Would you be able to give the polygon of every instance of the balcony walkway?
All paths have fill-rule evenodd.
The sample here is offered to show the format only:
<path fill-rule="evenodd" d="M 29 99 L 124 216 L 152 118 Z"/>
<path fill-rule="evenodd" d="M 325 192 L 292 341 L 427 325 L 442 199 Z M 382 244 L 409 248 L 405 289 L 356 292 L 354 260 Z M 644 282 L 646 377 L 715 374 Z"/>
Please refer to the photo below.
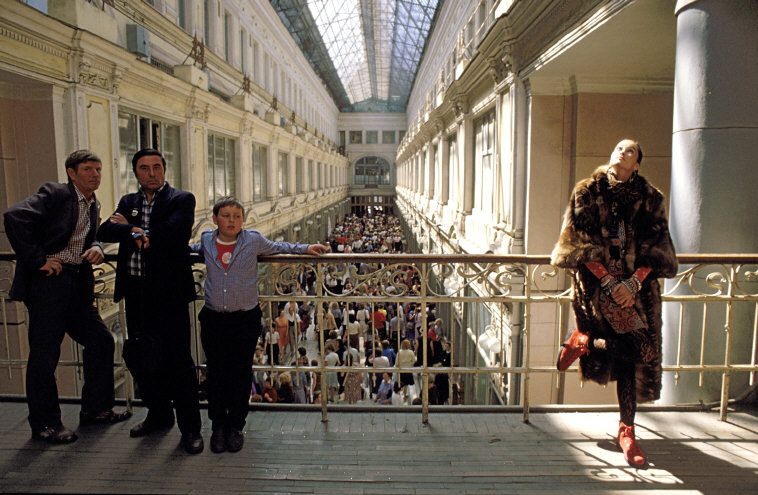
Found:
<path fill-rule="evenodd" d="M 162 436 L 132 440 L 127 430 L 144 415 L 140 409 L 131 421 L 110 427 L 79 429 L 80 441 L 68 446 L 50 446 L 29 440 L 25 403 L 1 402 L 0 411 L 0 492 L 133 493 L 227 493 L 418 494 L 651 493 L 758 494 L 758 410 L 731 412 L 726 423 L 718 421 L 718 413 L 686 412 L 642 412 L 638 418 L 639 435 L 651 457 L 651 466 L 644 471 L 627 467 L 611 442 L 617 413 L 531 413 L 531 424 L 523 423 L 520 414 L 431 413 L 428 427 L 420 424 L 420 413 L 369 412 L 330 412 L 330 423 L 321 424 L 319 412 L 266 411 L 250 413 L 246 446 L 239 454 L 212 454 L 207 447 L 210 425 L 203 410 L 206 451 L 196 456 L 185 455 L 178 446 L 179 434 L 177 428 Z M 78 405 L 63 405 L 64 422 L 71 427 L 78 425 Z"/>

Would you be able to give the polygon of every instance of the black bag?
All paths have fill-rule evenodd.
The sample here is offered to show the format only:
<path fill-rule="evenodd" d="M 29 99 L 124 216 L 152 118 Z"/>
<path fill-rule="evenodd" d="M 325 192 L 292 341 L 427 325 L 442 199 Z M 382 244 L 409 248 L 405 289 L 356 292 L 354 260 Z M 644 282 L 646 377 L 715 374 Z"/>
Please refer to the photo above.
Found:
<path fill-rule="evenodd" d="M 157 343 L 154 338 L 147 336 L 128 338 L 124 343 L 123 348 L 123 359 L 132 375 L 139 383 L 146 380 L 158 373 L 161 365 L 161 357 Z"/>

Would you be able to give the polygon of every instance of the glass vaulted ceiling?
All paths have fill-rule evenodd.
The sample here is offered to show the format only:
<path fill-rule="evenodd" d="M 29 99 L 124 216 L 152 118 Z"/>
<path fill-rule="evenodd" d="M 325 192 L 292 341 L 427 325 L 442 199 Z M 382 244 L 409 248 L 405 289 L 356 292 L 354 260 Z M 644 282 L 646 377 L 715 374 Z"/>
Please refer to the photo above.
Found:
<path fill-rule="evenodd" d="M 344 112 L 371 111 L 404 112 L 410 92 L 438 6 L 445 0 L 270 0 L 273 6 L 312 66 L 325 83 L 340 110 Z"/>

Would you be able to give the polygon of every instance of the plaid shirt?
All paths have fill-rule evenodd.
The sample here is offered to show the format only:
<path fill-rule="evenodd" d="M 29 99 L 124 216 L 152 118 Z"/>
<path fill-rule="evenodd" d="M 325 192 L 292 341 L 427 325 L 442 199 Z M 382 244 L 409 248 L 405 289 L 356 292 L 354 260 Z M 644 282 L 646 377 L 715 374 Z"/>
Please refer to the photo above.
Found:
<path fill-rule="evenodd" d="M 145 231 L 149 230 L 150 219 L 155 200 L 157 196 L 165 187 L 165 183 L 153 194 L 152 201 L 148 201 L 147 196 L 141 188 L 142 198 L 142 219 L 140 227 Z M 137 249 L 133 253 L 129 263 L 129 274 L 135 276 L 143 277 L 145 270 L 144 262 L 141 249 Z"/>
<path fill-rule="evenodd" d="M 88 201 L 78 189 L 74 186 L 77 196 L 78 215 L 76 225 L 66 247 L 58 253 L 47 255 L 47 259 L 54 258 L 59 259 L 62 263 L 72 265 L 78 265 L 83 262 L 81 256 L 85 250 L 84 243 L 91 226 L 90 221 L 90 209 L 92 204 L 96 202 L 95 194 Z"/>

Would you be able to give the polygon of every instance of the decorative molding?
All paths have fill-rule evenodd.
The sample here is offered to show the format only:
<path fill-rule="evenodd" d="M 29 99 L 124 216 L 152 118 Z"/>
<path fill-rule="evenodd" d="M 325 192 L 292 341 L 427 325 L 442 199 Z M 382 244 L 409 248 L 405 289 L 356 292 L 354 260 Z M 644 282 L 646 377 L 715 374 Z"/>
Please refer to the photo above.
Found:
<path fill-rule="evenodd" d="M 445 127 L 444 122 L 441 118 L 436 118 L 433 122 L 435 136 L 440 134 L 444 131 Z"/>
<path fill-rule="evenodd" d="M 75 80 L 80 83 L 89 86 L 108 91 L 112 90 L 111 78 L 110 74 L 101 72 L 100 67 L 94 67 L 89 61 L 81 60 L 78 65 L 77 76 Z"/>
<path fill-rule="evenodd" d="M 242 119 L 240 127 L 242 135 L 242 137 L 251 137 L 254 125 L 253 118 L 246 117 Z"/>
<path fill-rule="evenodd" d="M 506 73 L 512 73 L 517 71 L 518 67 L 516 60 L 513 43 L 509 40 L 502 43 L 500 47 L 500 58 L 505 67 Z"/>
<path fill-rule="evenodd" d="M 456 93 L 458 94 L 451 95 L 450 100 L 457 119 L 468 113 L 469 107 L 466 95 L 461 93 Z"/>
<path fill-rule="evenodd" d="M 59 58 L 66 59 L 68 56 L 68 52 L 64 47 L 55 46 L 50 43 L 44 42 L 42 38 L 30 36 L 20 31 L 11 28 L 7 26 L 0 26 L 0 38 L 4 38 L 24 44 Z"/>
<path fill-rule="evenodd" d="M 83 72 L 79 72 L 79 82 L 87 85 L 108 91 L 111 89 L 111 84 L 109 78 L 95 73 Z"/>
<path fill-rule="evenodd" d="M 186 118 L 199 120 L 207 124 L 210 114 L 210 104 L 206 103 L 198 102 L 193 89 L 187 101 L 186 106 L 186 112 L 185 114 Z"/>
<path fill-rule="evenodd" d="M 509 70 L 508 66 L 504 63 L 502 58 L 499 56 L 491 56 L 486 59 L 488 73 L 492 80 L 495 85 L 499 84 L 503 80 L 507 74 Z"/>
<path fill-rule="evenodd" d="M 642 94 L 669 92 L 673 92 L 674 86 L 674 79 L 666 78 L 624 78 L 600 76 L 585 76 L 580 75 L 568 77 L 533 77 L 528 80 L 532 95 L 560 95 L 564 96 L 580 93 Z"/>
<path fill-rule="evenodd" d="M 114 67 L 112 71 L 111 78 L 111 89 L 113 94 L 118 94 L 118 89 L 122 81 L 124 73 L 124 70 L 118 67 Z"/>

